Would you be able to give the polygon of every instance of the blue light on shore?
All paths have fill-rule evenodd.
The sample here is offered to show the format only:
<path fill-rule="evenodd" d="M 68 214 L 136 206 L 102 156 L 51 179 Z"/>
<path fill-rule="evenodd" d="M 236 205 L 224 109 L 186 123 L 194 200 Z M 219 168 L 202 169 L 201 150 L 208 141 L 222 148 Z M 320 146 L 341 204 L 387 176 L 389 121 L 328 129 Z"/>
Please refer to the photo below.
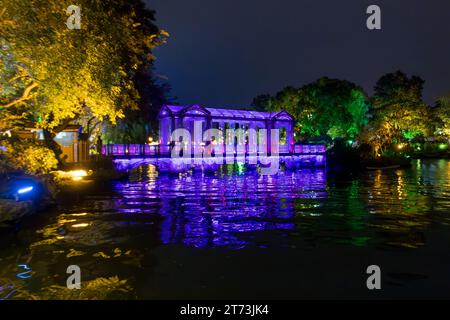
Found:
<path fill-rule="evenodd" d="M 31 186 L 23 188 L 22 188 L 17 191 L 18 194 L 23 194 L 29 192 L 33 190 L 33 187 Z"/>

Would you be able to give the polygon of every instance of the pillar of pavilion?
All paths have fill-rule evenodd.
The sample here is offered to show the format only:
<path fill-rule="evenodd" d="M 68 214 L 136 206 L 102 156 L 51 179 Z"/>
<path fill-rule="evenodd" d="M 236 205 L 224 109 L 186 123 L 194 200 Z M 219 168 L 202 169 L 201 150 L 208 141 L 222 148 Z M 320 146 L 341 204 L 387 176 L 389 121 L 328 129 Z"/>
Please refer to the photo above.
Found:
<path fill-rule="evenodd" d="M 221 130 L 223 134 L 226 134 L 226 129 L 251 129 L 255 129 L 258 137 L 262 133 L 261 129 L 266 129 L 265 140 L 267 144 L 267 152 L 271 154 L 271 129 L 280 129 L 280 141 L 279 150 L 280 154 L 294 153 L 294 117 L 285 111 L 275 112 L 265 112 L 233 109 L 213 108 L 209 108 L 198 105 L 183 106 L 165 105 L 161 109 L 159 115 L 160 128 L 159 131 L 160 141 L 159 139 L 161 153 L 170 153 L 170 147 L 173 143 L 172 131 L 182 128 L 188 130 L 191 135 L 192 156 L 194 153 L 198 142 L 194 141 L 194 122 L 201 122 L 202 135 L 208 129 L 213 128 Z M 257 152 L 261 153 L 265 151 L 255 146 L 245 146 L 246 152 Z M 232 147 L 233 143 L 227 143 L 227 141 L 223 141 L 222 149 L 225 153 L 228 148 Z"/>

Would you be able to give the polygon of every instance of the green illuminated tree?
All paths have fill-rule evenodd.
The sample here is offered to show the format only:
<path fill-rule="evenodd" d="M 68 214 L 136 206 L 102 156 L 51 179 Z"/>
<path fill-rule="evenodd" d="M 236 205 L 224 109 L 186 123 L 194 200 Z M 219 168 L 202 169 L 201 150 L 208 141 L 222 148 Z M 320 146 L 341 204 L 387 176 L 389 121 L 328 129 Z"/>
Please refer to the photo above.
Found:
<path fill-rule="evenodd" d="M 350 82 L 343 80 L 331 79 L 324 77 L 310 84 L 306 85 L 301 88 L 287 87 L 277 93 L 275 97 L 271 97 L 266 95 L 256 97 L 253 104 L 262 107 L 268 111 L 276 111 L 285 110 L 292 114 L 297 120 L 296 129 L 298 136 L 307 138 L 328 136 L 332 139 L 341 138 L 355 138 L 366 121 L 366 113 L 368 109 L 368 99 L 362 88 Z"/>
<path fill-rule="evenodd" d="M 364 124 L 366 119 L 366 113 L 368 109 L 368 99 L 362 88 L 350 82 L 342 80 L 322 78 L 317 81 L 302 88 L 303 93 L 302 98 L 303 111 L 300 117 L 301 129 L 306 133 L 310 133 L 315 131 L 320 135 L 329 135 L 332 139 L 339 138 L 355 138 Z"/>

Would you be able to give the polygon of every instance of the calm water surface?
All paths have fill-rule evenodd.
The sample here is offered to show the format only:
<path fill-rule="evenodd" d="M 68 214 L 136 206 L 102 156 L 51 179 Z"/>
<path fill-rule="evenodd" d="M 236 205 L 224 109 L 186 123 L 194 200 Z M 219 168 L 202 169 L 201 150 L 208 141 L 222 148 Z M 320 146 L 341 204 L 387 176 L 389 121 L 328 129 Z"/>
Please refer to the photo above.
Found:
<path fill-rule="evenodd" d="M 363 172 L 357 175 L 332 176 L 322 169 L 307 169 L 292 173 L 282 172 L 275 176 L 260 176 L 239 166 L 227 166 L 214 175 L 190 174 L 175 176 L 159 176 L 154 167 L 146 166 L 136 169 L 129 180 L 95 192 L 85 197 L 74 197 L 64 205 L 26 221 L 16 230 L 0 230 L 0 299 L 107 298 L 157 299 L 164 298 L 450 298 L 450 160 L 415 160 L 411 169 Z M 375 292 L 366 289 L 366 267 L 372 264 L 380 265 L 382 272 L 382 290 Z M 67 276 L 66 270 L 69 265 L 78 265 L 82 271 L 83 290 L 69 290 L 65 288 Z"/>

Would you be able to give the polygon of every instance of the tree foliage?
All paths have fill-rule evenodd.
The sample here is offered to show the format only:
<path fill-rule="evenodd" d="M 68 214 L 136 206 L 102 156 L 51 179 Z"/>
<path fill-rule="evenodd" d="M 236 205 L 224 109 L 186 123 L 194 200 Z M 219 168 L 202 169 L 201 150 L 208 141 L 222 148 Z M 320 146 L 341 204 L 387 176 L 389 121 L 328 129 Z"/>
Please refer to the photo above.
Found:
<path fill-rule="evenodd" d="M 66 9 L 72 2 L 68 1 L 23 0 L 3 0 L 2 22 L 1 26 L 2 66 L 5 71 L 1 79 L 0 101 L 2 110 L 0 114 L 4 126 L 9 118 L 37 122 L 39 127 L 53 131 L 58 131 L 67 123 L 81 116 L 87 110 L 100 120 L 107 119 L 114 123 L 117 119 L 123 117 L 125 109 L 138 107 L 139 95 L 134 80 L 135 73 L 150 66 L 153 60 L 152 49 L 163 42 L 167 34 L 156 27 L 153 22 L 153 12 L 147 10 L 142 2 L 138 0 L 127 1 L 111 0 L 81 0 L 76 3 L 81 7 L 81 29 L 70 30 L 66 25 L 67 18 Z"/>
<path fill-rule="evenodd" d="M 450 139 L 450 96 L 445 96 L 438 99 L 436 105 L 433 109 L 433 116 L 435 127 L 435 133 L 440 136 L 444 136 L 445 138 Z"/>
<path fill-rule="evenodd" d="M 173 103 L 170 93 L 170 86 L 165 82 L 158 79 L 151 69 L 136 73 L 135 82 L 141 98 L 136 109 L 129 109 L 124 112 L 125 117 L 121 119 L 115 124 L 108 122 L 104 128 L 102 137 L 103 143 L 147 143 L 149 137 L 156 137 L 158 134 L 158 128 L 159 124 L 158 117 L 159 111 L 163 104 Z"/>
<path fill-rule="evenodd" d="M 362 88 L 350 82 L 343 80 L 331 79 L 324 77 L 310 84 L 308 84 L 300 88 L 288 87 L 277 93 L 275 97 L 264 95 L 256 97 L 253 102 L 254 106 L 267 111 L 276 111 L 285 110 L 292 114 L 297 120 L 296 126 L 296 130 L 300 137 L 320 137 L 327 136 L 333 139 L 340 138 L 353 138 L 357 136 L 361 127 L 365 124 L 366 116 L 368 109 L 368 99 Z"/>
<path fill-rule="evenodd" d="M 416 137 L 430 135 L 430 108 L 426 105 L 422 99 L 422 93 L 424 81 L 420 78 L 415 76 L 409 77 L 401 71 L 396 72 L 387 74 L 381 77 L 376 84 L 374 95 L 372 99 L 370 114 L 370 121 L 361 134 L 361 140 L 371 146 L 375 154 L 379 154 L 389 146 L 394 143 L 399 143 L 411 140 Z"/>
<path fill-rule="evenodd" d="M 292 114 L 297 120 L 296 127 L 297 137 L 309 139 L 319 137 L 357 139 L 371 155 L 379 155 L 396 144 L 402 148 L 402 144 L 406 145 L 411 142 L 426 138 L 450 138 L 450 97 L 443 97 L 438 100 L 435 107 L 431 108 L 423 101 L 422 94 L 424 82 L 420 77 L 414 76 L 409 77 L 400 71 L 383 75 L 376 83 L 373 96 L 369 98 L 364 92 L 362 88 L 348 81 L 335 79 L 323 78 L 299 88 L 287 87 L 273 96 L 267 94 L 257 96 L 253 101 L 252 105 L 259 110 L 274 111 L 285 110 Z"/>
<path fill-rule="evenodd" d="M 263 94 L 256 96 L 253 100 L 251 104 L 252 108 L 257 111 L 266 111 L 273 110 L 274 106 L 275 98 L 273 97 L 269 94 Z"/>
<path fill-rule="evenodd" d="M 2 139 L 0 141 L 4 149 L 0 151 L 0 167 L 7 166 L 9 167 L 4 171 L 19 170 L 31 174 L 46 174 L 57 168 L 58 162 L 53 151 L 48 148 L 41 143 L 36 141 L 10 141 Z M 0 172 L 2 171 L 1 167 Z"/>

